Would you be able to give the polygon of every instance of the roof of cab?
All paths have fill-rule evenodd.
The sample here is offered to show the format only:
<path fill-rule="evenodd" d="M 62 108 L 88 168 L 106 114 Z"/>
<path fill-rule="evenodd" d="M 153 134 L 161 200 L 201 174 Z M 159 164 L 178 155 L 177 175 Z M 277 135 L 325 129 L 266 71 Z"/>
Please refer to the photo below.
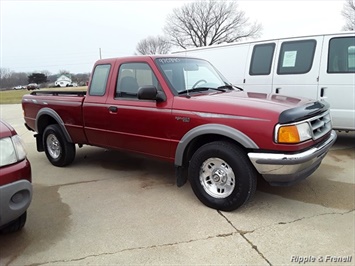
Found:
<path fill-rule="evenodd" d="M 161 54 L 159 55 L 139 55 L 133 56 L 119 57 L 113 58 L 101 59 L 96 61 L 95 65 L 99 64 L 103 64 L 112 63 L 118 61 L 141 61 L 154 60 L 158 58 L 172 58 L 170 57 L 177 58 L 193 58 L 195 57 L 179 55 L 171 54 Z"/>

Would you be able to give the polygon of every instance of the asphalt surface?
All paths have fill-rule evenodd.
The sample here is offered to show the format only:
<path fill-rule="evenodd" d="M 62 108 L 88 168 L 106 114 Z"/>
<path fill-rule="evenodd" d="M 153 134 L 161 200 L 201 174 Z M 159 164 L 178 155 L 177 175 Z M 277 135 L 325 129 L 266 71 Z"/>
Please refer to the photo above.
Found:
<path fill-rule="evenodd" d="M 36 151 L 33 135 L 23 125 L 21 105 L 0 105 L 1 117 L 12 124 L 24 140 L 32 166 L 34 195 L 28 214 L 27 223 L 22 231 L 12 234 L 0 236 L 0 265 L 75 265 L 82 264 L 105 265 L 109 264 L 132 265 L 142 264 L 167 265 L 242 265 L 296 265 L 300 264 L 315 265 L 355 265 L 355 165 L 355 133 L 339 133 L 337 141 L 323 161 L 322 165 L 311 177 L 292 187 L 272 187 L 260 181 L 254 200 L 234 212 L 221 212 L 206 207 L 197 200 L 188 183 L 180 189 L 175 186 L 174 170 L 172 165 L 99 148 L 86 146 L 77 150 L 76 160 L 67 168 L 58 168 L 51 165 L 43 154 Z"/>

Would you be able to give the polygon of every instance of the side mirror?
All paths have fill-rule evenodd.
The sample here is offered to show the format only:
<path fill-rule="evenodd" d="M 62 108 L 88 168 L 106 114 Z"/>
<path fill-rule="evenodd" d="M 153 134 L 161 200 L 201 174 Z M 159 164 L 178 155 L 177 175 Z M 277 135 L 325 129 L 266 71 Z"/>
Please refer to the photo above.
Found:
<path fill-rule="evenodd" d="M 160 91 L 158 93 L 158 91 L 155 86 L 151 85 L 146 85 L 148 86 L 143 86 L 139 88 L 137 96 L 138 96 L 138 99 L 147 100 L 154 100 L 158 102 L 162 102 L 166 100 L 166 97 L 164 93 Z"/>

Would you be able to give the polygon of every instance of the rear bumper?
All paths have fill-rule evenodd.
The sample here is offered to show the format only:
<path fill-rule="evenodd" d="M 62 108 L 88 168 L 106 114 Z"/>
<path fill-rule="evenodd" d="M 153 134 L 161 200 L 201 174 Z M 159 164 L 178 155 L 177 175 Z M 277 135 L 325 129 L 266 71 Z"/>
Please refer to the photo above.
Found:
<path fill-rule="evenodd" d="M 268 153 L 248 153 L 249 158 L 257 170 L 264 178 L 268 182 L 272 185 L 290 185 L 311 175 L 318 167 L 330 148 L 336 140 L 337 136 L 334 130 L 332 130 L 330 135 L 327 140 L 307 150 L 300 153 L 292 154 Z"/>

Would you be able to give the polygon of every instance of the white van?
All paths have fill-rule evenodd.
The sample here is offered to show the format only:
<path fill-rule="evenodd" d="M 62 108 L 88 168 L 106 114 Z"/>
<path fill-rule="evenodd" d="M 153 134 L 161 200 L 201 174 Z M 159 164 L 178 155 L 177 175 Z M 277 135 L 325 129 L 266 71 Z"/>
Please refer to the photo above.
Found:
<path fill-rule="evenodd" d="M 234 43 L 203 47 L 175 52 L 175 54 L 203 58 L 211 62 L 230 82 L 246 91 L 265 93 L 273 93 L 291 96 L 300 96 L 320 100 L 324 99 L 330 104 L 333 127 L 339 130 L 355 130 L 355 31 L 339 33 L 276 39 Z"/>

